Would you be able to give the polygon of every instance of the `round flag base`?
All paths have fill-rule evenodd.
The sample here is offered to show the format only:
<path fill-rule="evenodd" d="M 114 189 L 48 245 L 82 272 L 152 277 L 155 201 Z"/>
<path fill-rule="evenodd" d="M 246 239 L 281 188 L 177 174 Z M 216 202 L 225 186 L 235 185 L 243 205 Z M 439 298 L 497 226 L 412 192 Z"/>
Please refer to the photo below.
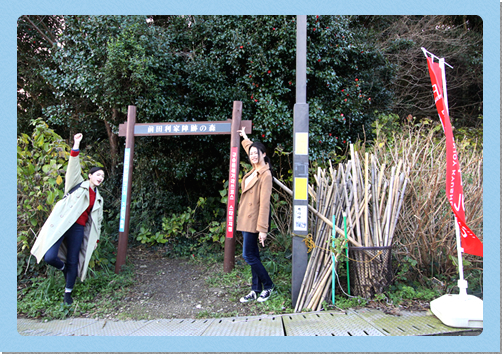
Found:
<path fill-rule="evenodd" d="M 472 295 L 463 295 L 449 294 L 441 296 L 441 297 L 430 302 L 430 308 L 433 314 L 446 325 L 451 327 L 470 328 L 483 328 L 483 301 L 477 297 Z"/>

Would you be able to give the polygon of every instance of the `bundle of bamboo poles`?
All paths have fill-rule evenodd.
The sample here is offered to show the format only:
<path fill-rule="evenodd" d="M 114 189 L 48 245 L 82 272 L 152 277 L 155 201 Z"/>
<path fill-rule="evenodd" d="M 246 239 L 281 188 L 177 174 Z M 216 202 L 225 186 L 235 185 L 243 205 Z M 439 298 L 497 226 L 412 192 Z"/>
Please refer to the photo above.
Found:
<path fill-rule="evenodd" d="M 341 252 L 331 247 L 333 241 L 332 230 L 334 226 L 336 235 L 351 243 L 351 247 L 385 247 L 391 245 L 407 182 L 405 171 L 401 171 L 403 164 L 400 160 L 397 167 L 392 167 L 389 175 L 385 164 L 381 165 L 373 155 L 364 154 L 364 164 L 361 164 L 360 154 L 355 153 L 353 145 L 350 145 L 351 160 L 335 169 L 331 164 L 327 170 L 319 168 L 314 178 L 315 184 L 309 186 L 310 234 L 311 240 L 315 245 L 312 250 L 295 307 L 295 313 L 305 309 L 320 310 L 324 299 L 328 297 L 332 282 L 333 260 L 337 263 Z M 365 251 L 355 256 L 364 262 L 368 259 L 378 261 L 371 251 Z M 361 274 L 362 277 L 377 281 L 385 274 Z M 343 228 L 343 214 L 347 217 L 347 233 Z M 290 194 L 293 193 L 280 182 L 275 181 Z M 378 291 L 383 287 L 379 286 Z"/>
<path fill-rule="evenodd" d="M 405 176 L 410 172 L 404 170 L 403 160 L 398 160 L 397 167 L 392 166 L 389 172 L 385 163 L 380 164 L 374 155 L 370 155 L 366 152 L 363 156 L 354 152 L 354 146 L 350 144 L 351 159 L 348 163 L 351 167 L 351 174 L 347 180 L 347 189 L 353 194 L 351 212 L 347 208 L 348 222 L 354 232 L 354 239 L 363 247 L 385 247 L 391 245 L 403 200 L 408 180 Z M 364 156 L 364 165 L 360 160 Z"/>

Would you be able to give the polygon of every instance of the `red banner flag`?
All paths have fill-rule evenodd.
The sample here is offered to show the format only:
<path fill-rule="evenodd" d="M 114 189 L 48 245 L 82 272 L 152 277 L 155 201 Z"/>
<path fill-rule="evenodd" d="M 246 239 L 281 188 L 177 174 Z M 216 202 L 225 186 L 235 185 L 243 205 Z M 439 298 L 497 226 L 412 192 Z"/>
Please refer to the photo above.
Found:
<path fill-rule="evenodd" d="M 439 63 L 433 62 L 432 58 L 427 56 L 428 65 L 436 107 L 440 117 L 446 138 L 446 159 L 447 163 L 446 178 L 446 193 L 448 200 L 455 215 L 460 230 L 461 240 L 461 244 L 464 253 L 480 256 L 483 257 L 483 245 L 474 233 L 469 228 L 466 224 L 465 217 L 464 198 L 460 166 L 456 147 L 453 136 L 451 125 L 443 91 L 442 69 Z"/>

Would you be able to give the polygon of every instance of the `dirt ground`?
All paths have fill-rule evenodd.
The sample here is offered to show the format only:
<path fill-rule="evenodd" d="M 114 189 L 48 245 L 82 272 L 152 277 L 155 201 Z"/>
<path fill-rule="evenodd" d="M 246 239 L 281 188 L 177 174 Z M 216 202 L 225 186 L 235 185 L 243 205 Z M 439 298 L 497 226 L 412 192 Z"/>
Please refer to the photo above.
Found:
<path fill-rule="evenodd" d="M 228 289 L 213 286 L 205 280 L 223 270 L 223 264 L 217 263 L 206 265 L 182 259 L 176 259 L 164 257 L 161 252 L 156 252 L 144 247 L 137 247 L 128 250 L 128 259 L 133 264 L 135 272 L 135 284 L 129 288 L 129 294 L 121 303 L 117 304 L 116 311 L 105 316 L 111 318 L 129 319 L 188 318 L 217 317 L 255 315 L 253 305 L 239 303 L 239 299 L 229 294 Z M 247 294 L 248 289 L 243 289 L 243 295 Z"/>
<path fill-rule="evenodd" d="M 166 258 L 161 252 L 157 252 L 145 247 L 136 247 L 128 250 L 128 259 L 133 265 L 135 272 L 135 284 L 129 287 L 127 296 L 115 307 L 115 311 L 104 316 L 105 318 L 128 319 L 164 319 L 177 318 L 184 319 L 193 318 L 247 316 L 259 315 L 259 309 L 252 304 L 241 304 L 229 288 L 212 286 L 206 279 L 222 274 L 223 268 L 222 262 L 208 265 L 182 259 Z M 371 301 L 364 306 L 378 309 L 393 315 L 400 315 L 400 310 L 423 311 L 429 309 L 429 302 L 413 301 L 397 306 L 380 302 Z M 246 288 L 239 292 L 245 295 L 250 290 Z"/>

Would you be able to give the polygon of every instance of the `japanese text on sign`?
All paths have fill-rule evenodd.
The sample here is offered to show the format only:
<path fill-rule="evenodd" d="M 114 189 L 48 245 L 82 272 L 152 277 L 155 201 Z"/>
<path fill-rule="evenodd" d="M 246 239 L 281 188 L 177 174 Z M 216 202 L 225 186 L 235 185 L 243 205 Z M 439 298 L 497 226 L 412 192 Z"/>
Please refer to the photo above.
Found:
<path fill-rule="evenodd" d="M 205 122 L 203 123 L 189 123 L 185 124 L 175 123 L 166 123 L 136 124 L 134 128 L 134 134 L 137 135 L 159 134 L 164 135 L 203 134 L 226 133 L 230 133 L 231 123 L 227 122 Z"/>
<path fill-rule="evenodd" d="M 236 199 L 237 181 L 238 149 L 237 147 L 231 147 L 230 166 L 229 182 L 228 197 L 227 220 L 227 230 L 226 237 L 231 238 L 233 237 L 234 228 L 235 210 Z"/>

